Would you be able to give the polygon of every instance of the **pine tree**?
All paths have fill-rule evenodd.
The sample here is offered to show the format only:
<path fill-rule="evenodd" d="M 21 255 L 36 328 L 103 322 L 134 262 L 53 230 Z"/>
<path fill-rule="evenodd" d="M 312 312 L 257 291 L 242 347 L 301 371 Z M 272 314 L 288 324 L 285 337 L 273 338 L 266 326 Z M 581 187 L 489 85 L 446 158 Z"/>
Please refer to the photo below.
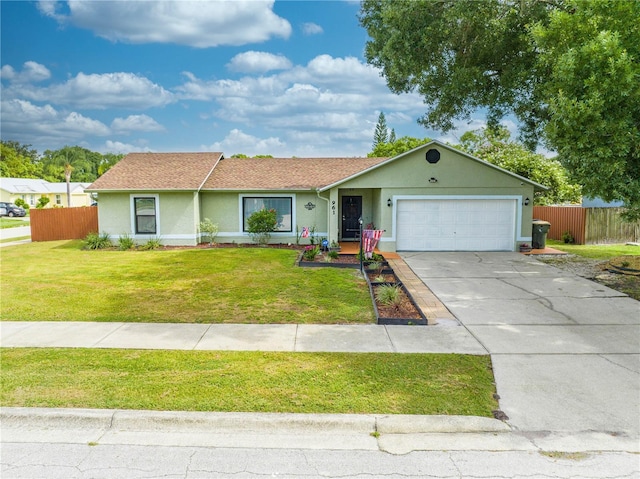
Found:
<path fill-rule="evenodd" d="M 392 128 L 391 131 L 388 141 L 390 143 L 395 143 L 396 141 L 396 136 L 395 129 Z"/>
<path fill-rule="evenodd" d="M 379 145 L 388 142 L 388 130 L 384 113 L 380 111 L 380 113 L 374 134 L 373 149 L 375 149 Z"/>

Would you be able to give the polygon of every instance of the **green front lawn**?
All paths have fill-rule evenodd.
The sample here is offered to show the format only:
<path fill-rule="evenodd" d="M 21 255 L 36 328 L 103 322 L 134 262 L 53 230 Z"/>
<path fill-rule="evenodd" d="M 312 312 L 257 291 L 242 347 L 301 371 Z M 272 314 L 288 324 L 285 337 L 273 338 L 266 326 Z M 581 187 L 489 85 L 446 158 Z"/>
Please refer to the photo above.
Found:
<path fill-rule="evenodd" d="M 210 411 L 387 414 L 433 414 L 491 416 L 497 406 L 490 357 L 447 354 L 228 352 L 59 349 L 3 349 L 0 403 L 4 406 Z"/>
<path fill-rule="evenodd" d="M 213 323 L 370 323 L 374 321 L 373 309 L 366 283 L 352 270 L 329 268 L 301 268 L 294 265 L 298 252 L 286 249 L 258 248 L 183 249 L 146 251 L 90 251 L 81 249 L 82 241 L 60 241 L 35 243 L 3 248 L 1 258 L 2 320 L 165 322 Z"/>

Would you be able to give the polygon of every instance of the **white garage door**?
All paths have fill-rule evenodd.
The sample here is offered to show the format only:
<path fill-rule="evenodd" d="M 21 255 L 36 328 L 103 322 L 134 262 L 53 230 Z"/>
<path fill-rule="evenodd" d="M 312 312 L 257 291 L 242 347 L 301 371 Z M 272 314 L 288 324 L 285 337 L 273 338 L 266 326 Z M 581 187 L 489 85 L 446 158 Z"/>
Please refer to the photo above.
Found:
<path fill-rule="evenodd" d="M 400 251 L 512 251 L 514 247 L 516 204 L 516 200 L 488 199 L 401 199 L 397 203 L 396 249 Z"/>

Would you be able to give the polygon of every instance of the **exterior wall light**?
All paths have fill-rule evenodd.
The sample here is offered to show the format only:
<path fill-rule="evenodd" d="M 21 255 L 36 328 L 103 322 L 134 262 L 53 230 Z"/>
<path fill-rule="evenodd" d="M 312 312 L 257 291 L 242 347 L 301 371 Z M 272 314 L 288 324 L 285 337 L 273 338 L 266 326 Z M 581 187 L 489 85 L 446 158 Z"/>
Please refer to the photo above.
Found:
<path fill-rule="evenodd" d="M 530 202 L 530 199 L 527 197 L 526 197 L 523 202 L 524 206 L 528 206 Z"/>
<path fill-rule="evenodd" d="M 434 177 L 432 177 L 428 180 L 430 184 L 431 183 L 437 183 L 438 181 L 438 179 Z"/>
<path fill-rule="evenodd" d="M 390 207 L 392 206 L 392 200 L 389 198 L 387 201 L 387 206 Z"/>

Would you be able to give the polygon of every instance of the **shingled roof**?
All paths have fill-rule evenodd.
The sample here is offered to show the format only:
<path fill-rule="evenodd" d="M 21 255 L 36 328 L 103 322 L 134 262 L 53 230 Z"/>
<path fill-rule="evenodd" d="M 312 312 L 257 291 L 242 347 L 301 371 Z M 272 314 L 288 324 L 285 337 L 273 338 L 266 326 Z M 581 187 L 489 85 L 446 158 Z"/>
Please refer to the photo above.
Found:
<path fill-rule="evenodd" d="M 209 176 L 222 156 L 221 152 L 211 152 L 207 153 L 131 153 L 126 156 L 85 190 L 108 191 L 131 190 L 198 190 Z"/>
<path fill-rule="evenodd" d="M 323 188 L 381 163 L 388 158 L 234 158 L 222 159 L 222 153 L 130 153 L 94 182 L 87 190 L 104 191 L 153 190 L 301 190 Z"/>
<path fill-rule="evenodd" d="M 388 159 L 386 158 L 361 158 L 226 158 L 218 163 L 214 172 L 205 183 L 203 189 L 208 190 L 300 190 L 321 188 L 361 172 Z"/>

